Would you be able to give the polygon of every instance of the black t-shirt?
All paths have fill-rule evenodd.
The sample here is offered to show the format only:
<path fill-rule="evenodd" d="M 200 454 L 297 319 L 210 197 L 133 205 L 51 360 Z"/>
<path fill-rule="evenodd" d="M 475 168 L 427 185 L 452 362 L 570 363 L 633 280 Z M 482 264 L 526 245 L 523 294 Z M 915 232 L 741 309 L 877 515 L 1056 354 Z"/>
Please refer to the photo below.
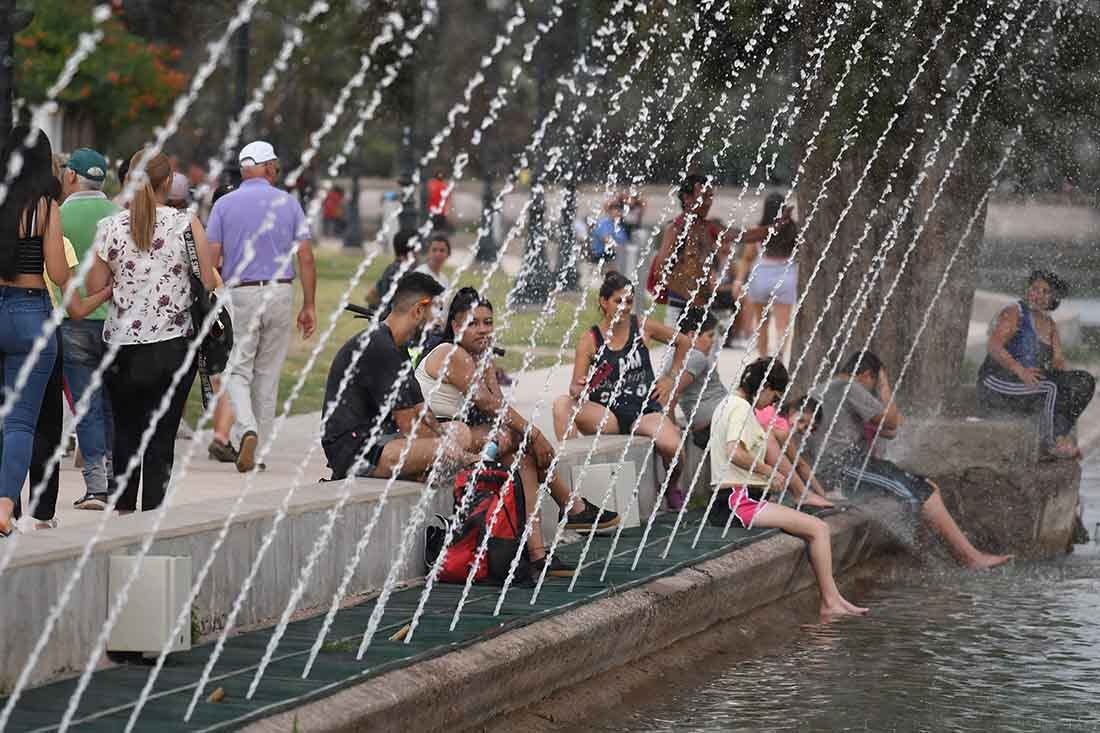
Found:
<path fill-rule="evenodd" d="M 354 336 L 341 347 L 334 358 L 326 381 L 325 408 L 334 401 L 345 374 L 350 368 L 354 371 L 339 403 L 329 411 L 322 442 L 331 443 L 354 429 L 369 433 L 376 421 L 399 376 L 403 377 L 393 409 L 413 407 L 423 402 L 423 395 L 410 368 L 402 375 L 402 367 L 410 358 L 406 349 L 397 345 L 388 326 L 384 322 L 370 339 L 356 363 L 352 362 L 355 351 L 361 347 L 366 331 Z M 391 414 L 387 413 L 382 424 L 382 434 L 399 432 Z"/>
<path fill-rule="evenodd" d="M 404 263 L 403 260 L 397 259 L 387 265 L 376 284 L 375 289 L 380 298 L 384 298 L 388 293 L 399 270 Z M 409 273 L 412 269 L 411 267 L 405 271 Z"/>

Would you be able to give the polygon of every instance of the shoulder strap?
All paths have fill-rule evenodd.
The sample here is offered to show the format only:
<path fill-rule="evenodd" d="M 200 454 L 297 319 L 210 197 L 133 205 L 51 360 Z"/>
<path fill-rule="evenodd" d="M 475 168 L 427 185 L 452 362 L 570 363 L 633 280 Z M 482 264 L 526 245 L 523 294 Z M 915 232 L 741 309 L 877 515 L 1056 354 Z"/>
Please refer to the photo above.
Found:
<path fill-rule="evenodd" d="M 192 274 L 201 280 L 201 271 L 197 254 L 196 246 L 190 222 L 184 230 L 183 236 Z"/>
<path fill-rule="evenodd" d="M 603 344 L 603 338 L 598 325 L 593 325 L 591 328 L 591 332 L 595 340 L 596 345 L 597 349 Z"/>

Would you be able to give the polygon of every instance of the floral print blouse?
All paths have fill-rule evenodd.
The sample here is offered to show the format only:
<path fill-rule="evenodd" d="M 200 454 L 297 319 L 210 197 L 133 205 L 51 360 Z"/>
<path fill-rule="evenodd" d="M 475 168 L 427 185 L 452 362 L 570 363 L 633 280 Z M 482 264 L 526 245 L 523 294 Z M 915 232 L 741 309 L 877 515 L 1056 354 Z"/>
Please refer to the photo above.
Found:
<path fill-rule="evenodd" d="M 186 212 L 158 205 L 151 247 L 146 251 L 140 250 L 130 235 L 130 211 L 123 211 L 105 220 L 96 242 L 96 253 L 108 266 L 112 273 L 113 292 L 102 335 L 106 342 L 122 345 L 153 343 L 191 335 L 193 331 L 190 310 L 192 301 L 188 259 L 184 236 L 191 219 Z"/>

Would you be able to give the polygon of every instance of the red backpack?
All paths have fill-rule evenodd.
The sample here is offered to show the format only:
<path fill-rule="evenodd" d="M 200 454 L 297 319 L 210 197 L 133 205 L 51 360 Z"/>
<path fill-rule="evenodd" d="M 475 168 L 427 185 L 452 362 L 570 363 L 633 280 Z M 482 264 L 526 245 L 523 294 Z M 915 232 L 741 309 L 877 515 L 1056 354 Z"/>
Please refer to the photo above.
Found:
<path fill-rule="evenodd" d="M 454 489 L 455 515 L 450 521 L 456 525 L 450 544 L 438 550 L 445 553 L 438 580 L 447 583 L 465 583 L 471 567 L 477 562 L 473 581 L 503 584 L 522 536 L 526 519 L 526 511 L 522 484 L 519 478 L 497 463 L 487 463 L 465 469 L 457 475 Z M 526 550 L 522 555 L 514 577 L 514 582 L 525 582 L 531 576 Z M 476 482 L 465 511 L 459 512 L 463 497 L 471 481 Z M 479 558 L 475 557 L 488 530 L 490 534 L 485 555 Z M 429 566 L 433 561 L 431 543 L 429 542 Z"/>

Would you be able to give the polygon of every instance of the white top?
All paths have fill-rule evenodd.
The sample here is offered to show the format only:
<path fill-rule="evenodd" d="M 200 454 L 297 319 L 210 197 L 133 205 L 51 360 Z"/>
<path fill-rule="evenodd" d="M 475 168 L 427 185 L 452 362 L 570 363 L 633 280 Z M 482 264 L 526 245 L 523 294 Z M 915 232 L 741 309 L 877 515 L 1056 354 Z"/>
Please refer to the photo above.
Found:
<path fill-rule="evenodd" d="M 434 299 L 433 305 L 432 324 L 441 326 L 444 325 L 447 313 L 446 305 L 442 296 L 439 296 Z M 417 267 L 414 271 L 432 276 L 445 290 L 449 287 L 449 280 L 443 272 L 437 273 L 431 270 L 427 263 L 423 263 Z"/>
<path fill-rule="evenodd" d="M 443 272 L 436 273 L 431 269 L 427 263 L 422 263 L 413 271 L 429 275 L 432 277 L 441 285 L 445 288 L 449 287 L 449 280 Z"/>
<path fill-rule="evenodd" d="M 465 396 L 452 384 L 440 380 L 428 374 L 425 365 L 428 358 L 438 350 L 455 347 L 450 343 L 443 343 L 438 345 L 426 356 L 422 359 L 416 368 L 415 375 L 424 398 L 432 412 L 437 418 L 454 419 L 459 412 Z"/>
<path fill-rule="evenodd" d="M 95 251 L 111 270 L 113 290 L 103 334 L 104 341 L 121 345 L 151 343 L 188 336 L 192 334 L 190 267 L 183 235 L 190 223 L 188 212 L 158 205 L 151 247 L 146 251 L 140 250 L 132 239 L 130 231 L 130 212 L 125 210 L 105 220 L 95 245 Z"/>

